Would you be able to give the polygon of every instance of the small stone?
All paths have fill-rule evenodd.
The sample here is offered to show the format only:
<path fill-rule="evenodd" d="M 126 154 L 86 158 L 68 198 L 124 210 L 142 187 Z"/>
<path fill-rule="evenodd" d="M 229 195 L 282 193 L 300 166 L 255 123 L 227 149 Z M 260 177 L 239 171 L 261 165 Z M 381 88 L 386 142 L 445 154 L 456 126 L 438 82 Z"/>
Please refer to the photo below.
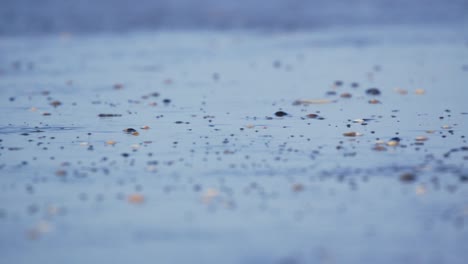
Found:
<path fill-rule="evenodd" d="M 369 95 L 376 96 L 381 95 L 381 93 L 379 89 L 375 88 L 370 88 L 366 90 L 366 94 Z"/>
<path fill-rule="evenodd" d="M 388 149 L 384 147 L 385 146 L 379 145 L 375 145 L 373 148 L 374 151 L 385 151 Z"/>
<path fill-rule="evenodd" d="M 424 89 L 416 89 L 415 92 L 416 95 L 422 95 L 426 93 Z"/>
<path fill-rule="evenodd" d="M 348 93 L 343 93 L 339 96 L 342 98 L 351 98 L 352 96 L 352 94 Z"/>
<path fill-rule="evenodd" d="M 400 176 L 400 181 L 407 183 L 409 183 L 415 181 L 417 177 L 416 176 L 415 174 L 411 173 L 405 173 L 401 175 Z"/>
<path fill-rule="evenodd" d="M 395 92 L 400 94 L 401 95 L 407 95 L 408 93 L 409 92 L 405 89 L 397 88 L 394 89 Z"/>
<path fill-rule="evenodd" d="M 338 87 L 343 85 L 343 81 L 340 81 L 338 80 L 334 82 L 334 85 Z"/>
<path fill-rule="evenodd" d="M 127 197 L 127 201 L 132 204 L 141 204 L 145 202 L 145 197 L 143 195 L 139 194 L 132 194 Z"/>
<path fill-rule="evenodd" d="M 67 171 L 63 170 L 57 170 L 55 173 L 56 176 L 63 177 L 67 175 Z"/>
<path fill-rule="evenodd" d="M 364 135 L 358 132 L 346 132 L 342 134 L 344 135 L 342 136 L 350 137 L 354 137 L 360 136 Z"/>
<path fill-rule="evenodd" d="M 132 128 L 127 128 L 122 131 L 125 133 L 130 134 L 137 133 L 137 130 Z"/>
<path fill-rule="evenodd" d="M 386 143 L 388 147 L 389 146 L 398 146 L 399 145 L 399 141 L 393 140 L 391 140 Z"/>
<path fill-rule="evenodd" d="M 293 102 L 293 105 L 300 105 L 317 104 L 325 104 L 332 103 L 333 101 L 326 99 L 300 99 Z"/>
<path fill-rule="evenodd" d="M 115 90 L 119 90 L 123 89 L 124 85 L 121 83 L 117 83 L 113 85 L 113 87 Z"/>
<path fill-rule="evenodd" d="M 111 140 L 110 140 L 106 141 L 106 143 L 107 145 L 111 145 L 112 146 L 116 144 L 118 142 Z"/>
<path fill-rule="evenodd" d="M 296 192 L 300 192 L 304 190 L 304 185 L 300 183 L 296 183 L 292 185 L 292 191 Z"/>
<path fill-rule="evenodd" d="M 280 117 L 282 117 L 287 115 L 289 114 L 283 111 L 277 111 L 275 114 L 275 116 Z"/>
<path fill-rule="evenodd" d="M 103 118 L 108 117 L 120 117 L 123 115 L 119 114 L 112 114 L 102 113 L 97 116 Z"/>
<path fill-rule="evenodd" d="M 423 136 L 418 136 L 414 139 L 419 142 L 427 141 L 429 139 L 427 137 Z"/>
<path fill-rule="evenodd" d="M 370 119 L 355 119 L 351 122 L 355 123 L 362 124 L 366 122 L 372 120 Z"/>
<path fill-rule="evenodd" d="M 219 196 L 219 194 L 218 190 L 213 188 L 208 188 L 202 195 L 202 199 L 203 203 L 210 203 Z"/>
<path fill-rule="evenodd" d="M 53 101 L 49 104 L 53 106 L 53 107 L 57 107 L 61 105 L 62 103 L 59 101 Z"/>

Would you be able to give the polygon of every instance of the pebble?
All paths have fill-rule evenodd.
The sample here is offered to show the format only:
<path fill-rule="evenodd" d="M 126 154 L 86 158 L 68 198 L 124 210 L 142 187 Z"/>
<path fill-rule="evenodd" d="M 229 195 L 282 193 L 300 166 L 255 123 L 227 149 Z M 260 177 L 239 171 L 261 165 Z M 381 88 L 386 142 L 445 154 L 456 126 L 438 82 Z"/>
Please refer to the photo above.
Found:
<path fill-rule="evenodd" d="M 216 198 L 220 195 L 219 194 L 218 190 L 213 188 L 208 188 L 202 195 L 202 202 L 205 203 L 210 203 Z"/>
<path fill-rule="evenodd" d="M 118 142 L 111 140 L 110 140 L 106 141 L 107 146 L 108 145 L 112 145 L 112 146 L 116 144 Z"/>
<path fill-rule="evenodd" d="M 414 182 L 416 179 L 417 178 L 415 174 L 411 173 L 404 173 L 400 175 L 400 181 L 407 183 Z"/>
<path fill-rule="evenodd" d="M 354 137 L 360 136 L 364 135 L 358 132 L 346 132 L 342 134 L 344 135 L 342 136 L 350 137 Z"/>
<path fill-rule="evenodd" d="M 343 81 L 336 80 L 338 81 L 335 81 L 334 85 L 338 87 L 343 85 Z"/>
<path fill-rule="evenodd" d="M 376 96 L 381 95 L 381 93 L 379 89 L 375 88 L 370 88 L 366 90 L 366 94 L 369 95 Z"/>
<path fill-rule="evenodd" d="M 280 117 L 282 117 L 287 115 L 289 114 L 283 111 L 277 111 L 276 113 L 275 111 L 275 116 Z"/>
<path fill-rule="evenodd" d="M 102 113 L 97 116 L 99 117 L 120 117 L 123 115 L 119 114 L 108 114 Z"/>
<path fill-rule="evenodd" d="M 292 191 L 295 192 L 300 192 L 304 190 L 304 188 L 305 188 L 303 184 L 299 183 L 296 183 L 292 185 Z"/>
<path fill-rule="evenodd" d="M 423 89 L 416 89 L 415 92 L 416 95 L 423 95 L 427 92 Z"/>
<path fill-rule="evenodd" d="M 137 130 L 132 128 L 127 128 L 122 131 L 125 133 L 130 134 L 136 136 L 140 135 L 139 134 Z"/>
<path fill-rule="evenodd" d="M 63 170 L 57 170 L 55 173 L 56 176 L 63 177 L 67 175 L 67 171 Z"/>
<path fill-rule="evenodd" d="M 370 121 L 370 119 L 355 119 L 351 122 L 355 123 L 359 123 L 360 124 L 364 123 L 368 121 Z"/>
<path fill-rule="evenodd" d="M 127 197 L 127 201 L 132 204 L 141 204 L 145 202 L 145 197 L 143 195 L 139 194 L 132 194 Z"/>
<path fill-rule="evenodd" d="M 379 145 L 375 145 L 373 148 L 373 150 L 378 151 L 385 151 L 388 149 L 384 147 L 385 146 Z"/>
<path fill-rule="evenodd" d="M 293 102 L 293 105 L 300 105 L 317 104 L 328 104 L 333 102 L 333 101 L 326 99 L 300 99 Z"/>
<path fill-rule="evenodd" d="M 343 98 L 351 98 L 352 96 L 352 94 L 348 93 L 344 93 L 340 94 L 340 97 Z"/>
<path fill-rule="evenodd" d="M 395 92 L 400 94 L 403 95 L 407 95 L 408 93 L 409 92 L 405 89 L 397 88 L 394 89 Z"/>
<path fill-rule="evenodd" d="M 120 83 L 117 83 L 113 85 L 113 87 L 115 90 L 119 90 L 123 89 L 124 85 Z"/>
<path fill-rule="evenodd" d="M 426 141 L 429 139 L 427 137 L 423 136 L 417 136 L 415 139 L 415 140 L 421 142 Z"/>
<path fill-rule="evenodd" d="M 56 100 L 57 101 L 53 101 L 49 104 L 52 105 L 53 107 L 57 107 L 63 104 L 61 102 Z"/>

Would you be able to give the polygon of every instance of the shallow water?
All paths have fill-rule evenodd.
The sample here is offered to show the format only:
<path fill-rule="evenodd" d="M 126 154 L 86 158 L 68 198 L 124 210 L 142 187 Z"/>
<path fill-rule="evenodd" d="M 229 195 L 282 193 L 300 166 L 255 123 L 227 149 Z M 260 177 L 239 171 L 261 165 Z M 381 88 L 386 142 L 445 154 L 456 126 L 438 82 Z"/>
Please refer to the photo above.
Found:
<path fill-rule="evenodd" d="M 85 262 L 210 263 L 464 263 L 466 258 L 468 205 L 467 132 L 466 84 L 468 80 L 468 48 L 463 28 L 390 27 L 386 28 L 361 27 L 357 29 L 333 29 L 283 33 L 189 31 L 116 34 L 4 37 L 0 39 L 0 86 L 2 114 L 0 118 L 0 250 L 5 263 L 81 263 Z M 327 99 L 325 104 L 293 105 L 299 99 Z M 368 96 L 365 91 L 373 86 L 380 89 L 381 96 Z M 140 135 L 124 134 L 126 128 L 135 128 Z M 346 137 L 342 134 L 351 131 L 363 134 L 357 137 Z M 397 146 L 387 145 L 394 136 L 401 140 Z M 354 123 L 354 119 L 369 119 L 366 125 Z M 279 109 L 289 114 L 283 117 L 274 116 Z M 102 118 L 98 114 L 116 114 L 120 116 Z M 307 114 L 315 114 L 325 119 L 307 118 Z M 341 93 L 351 93 L 351 98 L 340 98 Z M 368 104 L 373 97 L 382 103 Z M 425 141 L 415 141 L 418 136 L 428 137 Z"/>
<path fill-rule="evenodd" d="M 50 0 L 3 0 L 0 4 L 0 34 L 16 35 L 58 32 L 100 32 L 105 31 L 124 32 L 139 29 L 153 30 L 158 29 L 257 29 L 268 30 L 320 29 L 337 26 L 388 25 L 423 25 L 430 26 L 441 25 L 450 26 L 463 24 L 468 25 L 468 2 L 464 0 L 414 0 L 410 1 L 400 0 L 246 0 L 231 1 L 227 0 L 140 0 L 136 2 L 129 0 L 82 0 L 78 1 Z"/>

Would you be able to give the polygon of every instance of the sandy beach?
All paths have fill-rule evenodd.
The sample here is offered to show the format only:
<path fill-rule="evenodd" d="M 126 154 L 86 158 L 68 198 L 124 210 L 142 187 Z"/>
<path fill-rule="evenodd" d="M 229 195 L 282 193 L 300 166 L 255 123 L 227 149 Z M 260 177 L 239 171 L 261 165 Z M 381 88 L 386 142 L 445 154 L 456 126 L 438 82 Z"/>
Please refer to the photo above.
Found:
<path fill-rule="evenodd" d="M 468 47 L 466 27 L 458 25 L 392 25 L 344 27 L 338 26 L 287 31 L 247 29 L 213 30 L 135 30 L 127 32 L 21 34 L 0 36 L 0 252 L 4 263 L 289 263 L 465 263 L 468 256 L 468 168 L 467 119 Z"/>

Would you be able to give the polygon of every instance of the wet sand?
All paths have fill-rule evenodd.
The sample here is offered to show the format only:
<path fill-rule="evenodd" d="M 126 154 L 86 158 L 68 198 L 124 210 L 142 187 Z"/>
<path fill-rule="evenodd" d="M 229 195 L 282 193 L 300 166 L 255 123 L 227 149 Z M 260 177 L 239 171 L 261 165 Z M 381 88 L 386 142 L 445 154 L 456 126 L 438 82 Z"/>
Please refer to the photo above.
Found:
<path fill-rule="evenodd" d="M 467 258 L 468 228 L 468 156 L 467 131 L 468 37 L 462 28 L 361 27 L 357 29 L 327 29 L 295 32 L 205 31 L 145 32 L 122 34 L 59 35 L 0 38 L 0 121 L 0 252 L 5 263 L 82 263 L 86 262 L 143 263 L 464 263 Z"/>

